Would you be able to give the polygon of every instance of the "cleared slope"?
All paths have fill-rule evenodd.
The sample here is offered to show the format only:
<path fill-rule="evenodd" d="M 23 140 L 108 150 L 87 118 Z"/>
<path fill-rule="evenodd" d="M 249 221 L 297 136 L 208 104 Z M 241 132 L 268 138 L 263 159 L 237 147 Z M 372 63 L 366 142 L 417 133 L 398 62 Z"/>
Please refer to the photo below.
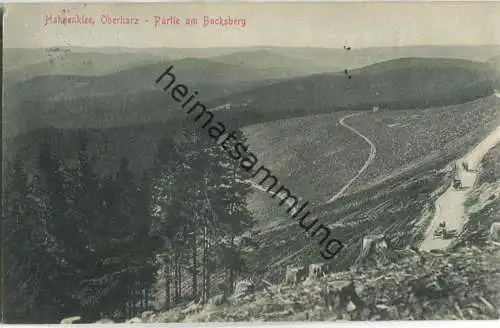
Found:
<path fill-rule="evenodd" d="M 364 183 L 376 183 L 381 176 L 397 174 L 400 170 L 409 165 L 417 165 L 421 157 L 439 156 L 440 152 L 446 151 L 448 146 L 452 147 L 467 140 L 479 142 L 490 130 L 500 123 L 500 114 L 497 109 L 500 104 L 498 97 L 491 96 L 462 104 L 418 110 L 386 111 L 375 113 L 368 113 L 363 117 L 354 117 L 349 120 L 350 125 L 372 140 L 377 147 L 377 156 L 364 175 Z M 353 185 L 354 190 L 362 187 L 361 182 Z"/>
<path fill-rule="evenodd" d="M 257 156 L 260 162 L 267 167 L 295 194 L 313 203 L 313 207 L 324 203 L 337 193 L 357 174 L 369 157 L 371 147 L 366 141 L 339 124 L 339 120 L 349 113 L 340 112 L 331 114 L 316 115 L 247 126 L 244 131 L 248 137 L 250 148 Z M 450 106 L 420 110 L 387 111 L 375 113 L 368 112 L 349 118 L 348 124 L 371 140 L 377 148 L 377 154 L 370 164 L 349 187 L 347 194 L 366 188 L 391 176 L 401 174 L 411 167 L 418 167 L 427 161 L 436 159 L 449 150 L 456 152 L 475 140 L 482 138 L 484 133 L 498 122 L 498 98 L 490 97 L 457 106 Z M 251 209 L 269 226 L 281 227 L 282 222 L 291 223 L 289 217 L 282 208 L 278 210 L 278 200 L 270 198 L 265 192 L 256 191 L 250 202 Z"/>

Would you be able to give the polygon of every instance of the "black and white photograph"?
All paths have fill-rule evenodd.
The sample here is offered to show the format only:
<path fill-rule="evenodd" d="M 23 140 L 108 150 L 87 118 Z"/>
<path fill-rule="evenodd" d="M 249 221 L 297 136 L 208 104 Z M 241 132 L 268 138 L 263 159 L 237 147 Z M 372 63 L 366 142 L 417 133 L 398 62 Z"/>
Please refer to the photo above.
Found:
<path fill-rule="evenodd" d="M 500 39 L 500 2 L 471 2 L 201 3 L 84 4 L 71 3 L 3 4 L 2 128 L 1 323 L 9 324 L 161 323 L 458 320 L 498 320 L 500 316 Z"/>

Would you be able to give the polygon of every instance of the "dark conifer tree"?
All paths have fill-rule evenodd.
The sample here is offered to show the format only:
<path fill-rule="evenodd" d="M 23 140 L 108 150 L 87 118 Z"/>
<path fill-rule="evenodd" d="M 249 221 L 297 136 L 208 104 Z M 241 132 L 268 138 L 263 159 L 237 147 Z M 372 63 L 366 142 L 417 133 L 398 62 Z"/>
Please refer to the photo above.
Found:
<path fill-rule="evenodd" d="M 6 176 L 10 177 L 5 183 L 3 202 L 3 228 L 5 232 L 3 243 L 5 248 L 4 257 L 4 292 L 3 297 L 6 322 L 12 323 L 21 322 L 38 322 L 45 319 L 41 305 L 44 301 L 42 291 L 50 285 L 51 276 L 57 268 L 51 254 L 47 252 L 48 236 L 41 206 L 39 178 L 28 174 L 24 170 L 22 159 L 19 155 L 14 162 L 11 173 Z"/>
<path fill-rule="evenodd" d="M 87 280 L 88 286 L 96 285 L 96 288 L 87 288 L 88 291 L 98 290 L 99 302 L 94 301 L 88 304 L 99 304 L 95 308 L 104 313 L 110 315 L 120 310 L 122 316 L 135 315 L 140 310 L 141 294 L 150 289 L 156 271 L 155 258 L 159 250 L 159 240 L 153 229 L 153 217 L 151 213 L 151 177 L 148 172 L 138 181 L 131 173 L 126 159 L 122 159 L 116 179 L 105 178 L 101 192 L 101 199 L 104 206 L 104 215 L 108 221 L 105 225 L 107 238 L 101 240 L 108 240 L 101 245 L 96 266 L 100 269 L 93 278 Z M 121 304 L 116 300 L 122 300 Z"/>
<path fill-rule="evenodd" d="M 65 248 L 71 245 L 68 235 L 72 234 L 72 230 L 64 231 L 70 225 L 64 221 L 68 209 L 64 193 L 64 174 L 59 161 L 53 156 L 48 139 L 44 139 L 38 160 L 38 169 L 30 169 L 25 173 L 19 156 L 15 162 L 12 176 L 6 191 L 4 214 L 6 221 L 5 225 L 8 232 L 5 237 L 6 255 L 6 294 L 10 295 L 6 304 L 8 321 L 15 321 L 45 323 L 56 322 L 61 316 L 72 314 L 76 307 L 76 301 L 74 297 L 74 281 Z"/>
<path fill-rule="evenodd" d="M 241 243 L 241 235 L 253 227 L 253 219 L 246 207 L 246 198 L 251 189 L 244 181 L 246 172 L 241 170 L 238 162 L 231 158 L 217 143 L 203 135 L 205 131 L 200 131 L 185 127 L 177 140 L 182 140 L 175 143 L 166 139 L 163 146 L 159 146 L 157 167 L 163 167 L 159 171 L 167 178 L 156 179 L 156 204 L 160 204 L 160 212 L 165 223 L 165 235 L 170 247 L 165 249 L 165 254 L 171 254 L 176 268 L 180 265 L 191 275 L 191 300 L 198 300 L 201 296 L 204 301 L 210 296 L 211 276 L 217 269 L 216 262 L 224 261 L 224 266 L 217 268 L 221 270 L 228 269 L 232 285 L 240 270 L 244 265 L 244 248 Z M 178 262 L 181 253 L 191 259 L 184 264 Z M 177 279 L 181 276 L 178 269 L 174 272 Z M 170 293 L 170 285 L 166 285 L 166 295 Z M 177 287 L 180 282 L 176 281 L 175 293 L 179 294 Z M 215 259 L 216 253 L 221 258 Z M 165 271 L 167 277 L 170 270 Z M 184 253 L 188 248 L 190 253 Z"/>

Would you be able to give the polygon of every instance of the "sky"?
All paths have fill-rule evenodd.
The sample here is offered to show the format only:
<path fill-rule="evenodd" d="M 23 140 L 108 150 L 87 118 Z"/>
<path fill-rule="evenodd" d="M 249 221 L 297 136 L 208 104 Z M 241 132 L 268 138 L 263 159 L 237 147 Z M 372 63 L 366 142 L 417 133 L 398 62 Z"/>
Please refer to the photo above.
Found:
<path fill-rule="evenodd" d="M 4 48 L 41 48 L 64 45 L 90 47 L 114 46 L 143 48 L 149 47 L 203 48 L 208 47 L 274 46 L 342 48 L 346 44 L 356 48 L 381 46 L 432 45 L 500 45 L 500 2 L 460 3 L 456 2 L 394 3 L 350 3 L 231 3 L 111 4 L 6 4 L 6 16 L 4 20 Z M 70 16 L 82 15 L 93 18 L 95 25 L 44 25 L 47 17 L 61 15 L 63 9 L 69 10 Z M 204 16 L 215 18 L 222 16 L 245 20 L 245 26 L 203 26 Z M 138 18 L 138 25 L 101 24 L 102 16 Z M 160 25 L 155 27 L 155 15 L 164 17 L 177 16 L 183 25 Z M 187 17 L 198 19 L 198 25 L 184 25 Z"/>

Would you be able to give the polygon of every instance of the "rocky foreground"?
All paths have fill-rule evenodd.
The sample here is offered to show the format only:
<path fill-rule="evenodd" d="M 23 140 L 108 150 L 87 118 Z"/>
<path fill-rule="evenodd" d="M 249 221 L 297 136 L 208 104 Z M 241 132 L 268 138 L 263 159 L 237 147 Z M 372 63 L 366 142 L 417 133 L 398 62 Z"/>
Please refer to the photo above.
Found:
<path fill-rule="evenodd" d="M 366 267 L 346 272 L 332 273 L 316 279 L 309 278 L 295 285 L 271 285 L 265 282 L 260 289 L 248 281 L 240 281 L 234 294 L 227 298 L 222 295 L 217 295 L 210 300 L 209 304 L 203 305 L 193 303 L 167 311 L 147 312 L 126 322 L 131 323 L 198 322 L 267 321 L 309 321 L 352 320 L 383 320 L 498 319 L 500 315 L 500 243 L 491 242 L 480 248 L 473 246 L 445 252 L 422 252 L 407 250 L 406 256 L 393 263 L 378 262 L 372 267 Z M 103 319 L 99 323 L 108 323 L 113 321 Z"/>

